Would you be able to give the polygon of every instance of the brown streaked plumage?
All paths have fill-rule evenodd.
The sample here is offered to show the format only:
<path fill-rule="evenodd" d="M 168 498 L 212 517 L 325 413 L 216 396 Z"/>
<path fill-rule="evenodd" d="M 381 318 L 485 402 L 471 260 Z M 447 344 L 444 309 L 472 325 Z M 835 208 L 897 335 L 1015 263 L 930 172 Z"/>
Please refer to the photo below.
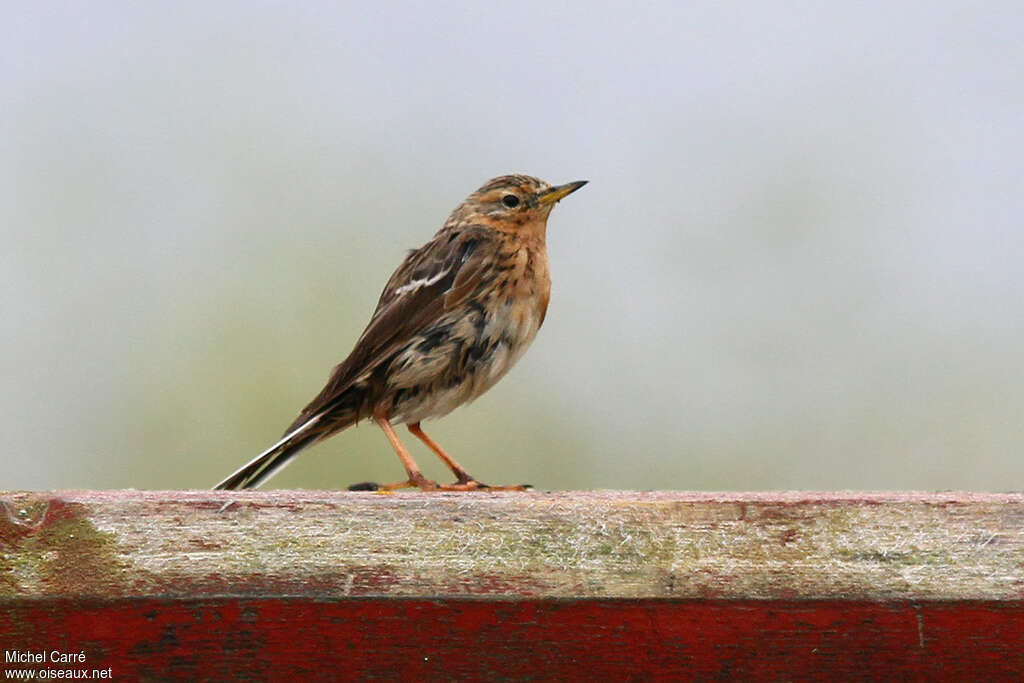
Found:
<path fill-rule="evenodd" d="M 555 186 L 527 175 L 508 175 L 492 179 L 462 202 L 430 241 L 409 254 L 386 284 L 371 320 L 347 358 L 334 368 L 324 388 L 295 419 L 282 439 L 216 486 L 220 489 L 252 488 L 266 480 L 306 447 L 370 417 L 383 429 L 406 469 L 408 480 L 378 488 L 418 487 L 424 490 L 463 490 L 523 487 L 487 487 L 473 478 L 420 428 L 421 420 L 440 417 L 485 392 L 509 370 L 533 340 L 545 317 L 551 290 L 545 242 L 547 216 L 556 202 L 586 184 L 586 180 Z M 442 486 L 424 477 L 394 431 L 391 423 L 402 423 L 443 460 L 456 476 L 456 483 Z"/>

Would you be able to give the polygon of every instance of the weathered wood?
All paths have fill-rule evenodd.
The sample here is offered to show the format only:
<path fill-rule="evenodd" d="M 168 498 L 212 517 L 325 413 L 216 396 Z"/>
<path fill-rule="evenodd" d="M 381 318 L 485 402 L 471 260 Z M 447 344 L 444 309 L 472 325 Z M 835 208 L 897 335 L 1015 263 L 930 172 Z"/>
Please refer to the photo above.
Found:
<path fill-rule="evenodd" d="M 0 596 L 36 597 L 235 596 L 301 595 L 323 597 L 383 595 L 418 597 L 485 595 L 499 597 L 935 600 L 996 600 L 1021 598 L 1024 585 L 1024 494 L 722 494 L 590 492 L 558 493 L 390 494 L 291 491 L 244 493 L 182 492 L 69 492 L 0 494 Z"/>
<path fill-rule="evenodd" d="M 1024 667 L 1024 495 L 947 493 L 875 494 L 793 493 L 719 494 L 606 492 L 429 494 L 414 493 L 61 491 L 0 493 L 0 641 L 7 651 L 84 651 L 85 668 L 110 667 L 115 679 L 485 680 L 688 679 L 795 680 L 1017 680 Z"/>
<path fill-rule="evenodd" d="M 114 680 L 409 681 L 688 681 L 926 681 L 1019 682 L 1024 665 L 1024 610 L 1019 602 L 1008 605 L 976 602 L 903 604 L 834 601 L 494 600 L 351 599 L 334 601 L 292 598 L 179 600 L 152 598 L 119 602 L 93 601 L 7 607 L 8 623 L 0 622 L 0 649 L 85 651 L 88 667 L 112 668 Z"/>

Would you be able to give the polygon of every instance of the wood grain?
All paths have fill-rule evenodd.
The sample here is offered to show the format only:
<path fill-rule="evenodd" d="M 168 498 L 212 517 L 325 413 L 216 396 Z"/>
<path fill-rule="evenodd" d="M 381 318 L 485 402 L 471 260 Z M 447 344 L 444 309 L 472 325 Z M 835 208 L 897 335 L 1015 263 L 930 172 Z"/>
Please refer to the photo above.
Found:
<path fill-rule="evenodd" d="M 383 595 L 413 597 L 457 596 L 664 599 L 668 598 L 906 600 L 1020 599 L 1024 594 L 1024 496 L 1016 494 L 914 493 L 888 494 L 782 493 L 734 494 L 601 492 L 430 494 L 390 494 L 287 491 L 245 493 L 112 491 L 106 492 L 0 493 L 0 595 L 9 597 L 268 596 L 345 597 Z"/>
<path fill-rule="evenodd" d="M 921 493 L 663 493 L 603 492 L 428 494 L 417 493 L 57 491 L 0 493 L 0 642 L 5 653 L 82 652 L 84 666 L 0 662 L 0 669 L 83 669 L 109 673 L 114 680 L 287 680 L 644 681 L 723 680 L 764 681 L 1019 681 L 1024 670 L 1024 495 L 1015 494 Z"/>

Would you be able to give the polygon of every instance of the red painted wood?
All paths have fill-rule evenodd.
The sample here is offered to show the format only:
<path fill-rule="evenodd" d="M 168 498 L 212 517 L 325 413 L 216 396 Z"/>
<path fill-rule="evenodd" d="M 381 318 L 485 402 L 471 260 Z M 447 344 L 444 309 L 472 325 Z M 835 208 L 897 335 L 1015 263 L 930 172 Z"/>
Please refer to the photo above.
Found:
<path fill-rule="evenodd" d="M 111 668 L 115 680 L 506 680 L 611 681 L 710 680 L 789 681 L 801 680 L 1018 681 L 1024 671 L 1024 602 L 888 603 L 825 601 L 429 600 L 364 599 L 317 601 L 306 599 L 225 599 L 98 601 L 64 600 L 0 604 L 0 650 L 85 652 L 87 663 L 68 668 Z"/>

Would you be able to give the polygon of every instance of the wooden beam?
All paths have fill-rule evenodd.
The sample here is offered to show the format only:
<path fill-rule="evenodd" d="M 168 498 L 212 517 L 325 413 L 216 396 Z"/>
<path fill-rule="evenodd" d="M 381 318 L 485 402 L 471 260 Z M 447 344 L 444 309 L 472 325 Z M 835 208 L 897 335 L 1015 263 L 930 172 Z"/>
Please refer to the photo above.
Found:
<path fill-rule="evenodd" d="M 331 597 L 378 595 L 426 597 L 481 595 L 505 597 L 803 599 L 1001 600 L 1021 597 L 1024 586 L 1024 497 L 1020 494 L 821 494 L 817 493 L 733 494 L 604 492 L 543 493 L 390 494 L 290 491 L 230 493 L 210 492 L 65 492 L 0 494 L 1 596 L 35 597 L 184 595 L 189 597 L 280 594 Z"/>
<path fill-rule="evenodd" d="M 524 678 L 566 667 L 556 678 L 581 680 L 603 671 L 633 672 L 643 679 L 729 672 L 750 680 L 829 673 L 830 681 L 871 672 L 925 676 L 960 670 L 992 680 L 1024 668 L 1024 495 L 955 493 L 653 493 L 619 492 L 388 494 L 302 491 L 234 492 L 57 491 L 0 493 L 0 642 L 13 651 L 78 648 L 119 675 L 138 677 L 178 662 L 177 677 L 217 677 L 217 670 L 250 675 L 302 670 L 311 675 L 345 664 L 353 675 L 383 666 L 412 678 L 449 677 L 455 665 L 468 678 Z M 960 657 L 975 662 L 956 669 Z"/>

